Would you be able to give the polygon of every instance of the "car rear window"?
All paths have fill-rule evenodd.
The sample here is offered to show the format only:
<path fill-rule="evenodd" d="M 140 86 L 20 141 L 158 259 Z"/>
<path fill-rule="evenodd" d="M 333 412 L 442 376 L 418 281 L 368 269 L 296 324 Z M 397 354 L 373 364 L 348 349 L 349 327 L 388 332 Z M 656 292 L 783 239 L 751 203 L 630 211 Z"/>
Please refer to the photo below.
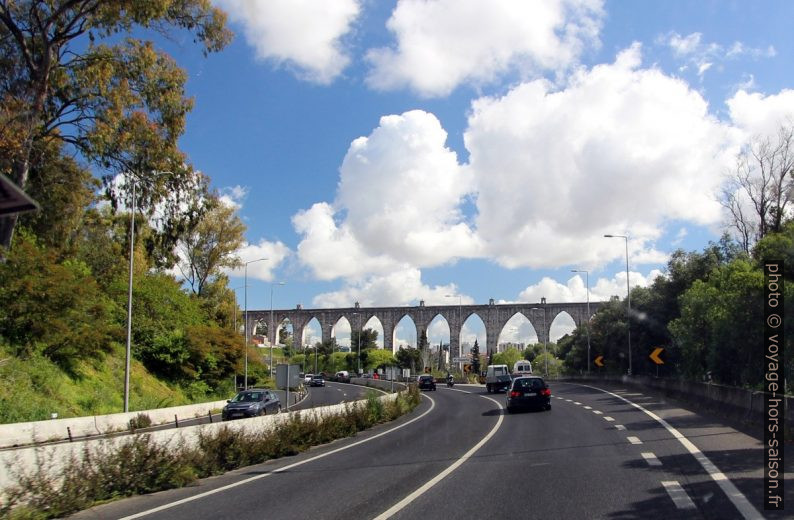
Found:
<path fill-rule="evenodd" d="M 514 384 L 514 388 L 519 389 L 541 390 L 545 386 L 542 380 L 536 378 L 534 379 L 519 379 L 515 380 Z"/>

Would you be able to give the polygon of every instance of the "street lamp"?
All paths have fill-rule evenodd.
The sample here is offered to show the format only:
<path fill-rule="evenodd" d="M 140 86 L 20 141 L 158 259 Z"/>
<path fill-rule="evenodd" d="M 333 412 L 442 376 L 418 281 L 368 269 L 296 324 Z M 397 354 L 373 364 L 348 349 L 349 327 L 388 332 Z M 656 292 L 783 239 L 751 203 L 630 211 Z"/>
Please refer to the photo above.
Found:
<path fill-rule="evenodd" d="M 247 383 L 248 373 L 248 358 L 249 336 L 249 330 L 247 316 L 247 270 L 248 264 L 266 260 L 269 258 L 260 258 L 254 260 L 248 261 L 244 263 L 244 275 L 245 283 L 244 281 L 245 292 L 244 290 L 245 298 L 245 350 L 244 373 L 244 388 L 246 391 L 248 387 Z"/>
<path fill-rule="evenodd" d="M 617 235 L 607 234 L 603 237 L 610 238 L 623 238 L 625 241 L 626 265 L 627 285 L 627 328 L 628 346 L 629 362 L 628 375 L 632 376 L 632 357 L 630 325 L 631 316 L 630 295 L 629 272 L 628 240 L 628 237 L 623 235 Z"/>
<path fill-rule="evenodd" d="M 547 344 L 547 340 L 549 331 L 547 330 L 546 321 L 546 312 L 545 308 L 534 307 L 529 310 L 533 311 L 538 310 L 543 311 L 543 318 L 544 340 L 544 350 L 545 372 L 545 376 L 548 377 L 548 365 Z"/>
<path fill-rule="evenodd" d="M 575 270 L 575 269 L 570 272 L 579 273 L 586 273 L 587 300 L 587 324 L 586 328 L 587 336 L 587 345 L 588 349 L 587 354 L 587 372 L 589 376 L 591 368 L 591 355 L 590 332 L 590 319 L 589 294 L 589 271 L 585 270 Z"/>
<path fill-rule="evenodd" d="M 274 329 L 273 306 L 273 295 L 274 285 L 285 285 L 285 282 L 278 282 L 276 283 L 271 283 L 270 300 L 270 328 L 268 329 L 269 333 L 273 335 L 273 339 L 270 343 L 270 376 L 272 379 L 273 373 L 273 343 L 275 343 L 277 339 L 276 334 L 277 331 Z"/>
<path fill-rule="evenodd" d="M 129 266 L 128 297 L 127 328 L 125 364 L 124 403 L 124 412 L 129 412 L 130 376 L 131 344 L 132 297 L 133 274 L 134 256 L 134 245 L 135 223 L 134 219 L 136 208 L 136 181 L 132 172 L 128 172 L 128 177 L 132 186 L 132 203 L 130 217 L 130 243 Z M 160 174 L 169 174 L 173 175 L 173 172 L 167 171 L 155 171 L 151 173 Z"/>

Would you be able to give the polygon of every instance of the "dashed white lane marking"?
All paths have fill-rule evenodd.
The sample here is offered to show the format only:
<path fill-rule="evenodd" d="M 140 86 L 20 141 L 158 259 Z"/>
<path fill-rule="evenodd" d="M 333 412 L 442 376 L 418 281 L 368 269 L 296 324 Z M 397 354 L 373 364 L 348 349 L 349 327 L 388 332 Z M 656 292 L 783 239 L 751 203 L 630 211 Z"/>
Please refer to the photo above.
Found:
<path fill-rule="evenodd" d="M 622 431 L 626 430 L 626 428 L 625 426 L 620 424 L 616 424 L 615 427 L 617 430 L 621 430 Z"/>
<path fill-rule="evenodd" d="M 583 404 L 579 402 L 574 402 L 574 404 L 579 405 Z"/>
<path fill-rule="evenodd" d="M 584 406 L 584 409 L 590 410 L 593 408 L 589 406 Z"/>
<path fill-rule="evenodd" d="M 643 443 L 638 437 L 634 436 L 628 436 L 627 439 L 630 443 L 635 444 L 643 444 Z"/>
<path fill-rule="evenodd" d="M 604 416 L 603 419 L 607 421 L 611 422 L 615 421 L 613 420 L 615 419 L 609 416 Z"/>
<path fill-rule="evenodd" d="M 584 387 L 600 391 L 622 400 L 641 411 L 658 422 L 674 437 L 682 444 L 689 453 L 693 455 L 703 468 L 718 485 L 745 519 L 763 519 L 762 515 L 747 498 L 730 480 L 699 448 L 665 420 L 644 407 L 610 391 L 588 385 L 579 385 Z"/>
<path fill-rule="evenodd" d="M 641 455 L 646 461 L 650 466 L 661 466 L 662 462 L 658 459 L 654 453 L 650 452 L 642 452 Z"/>
<path fill-rule="evenodd" d="M 604 413 L 598 410 L 593 410 L 593 413 L 598 415 L 602 415 Z"/>
<path fill-rule="evenodd" d="M 202 493 L 169 503 L 144 511 L 124 517 L 118 520 L 131 520 L 139 518 L 202 498 L 222 492 L 269 476 L 287 471 L 293 468 L 328 456 L 354 447 L 378 438 L 400 429 L 421 419 L 434 410 L 435 406 L 435 401 L 428 396 L 423 396 L 430 400 L 431 404 L 430 408 L 420 415 L 395 427 L 380 433 L 345 446 L 336 449 L 277 469 L 269 472 L 259 474 L 249 478 Z"/>
<path fill-rule="evenodd" d="M 556 399 L 558 399 L 562 400 L 564 398 L 560 397 L 556 397 Z"/>
<path fill-rule="evenodd" d="M 695 505 L 678 481 L 661 481 L 662 484 L 678 509 L 695 509 Z"/>
<path fill-rule="evenodd" d="M 566 399 L 566 402 L 572 402 L 572 400 L 570 399 Z"/>
<path fill-rule="evenodd" d="M 620 395 L 625 396 L 642 396 L 645 394 L 639 393 L 623 393 Z"/>
<path fill-rule="evenodd" d="M 504 416 L 500 413 L 497 423 L 491 431 L 479 442 L 468 451 L 459 459 L 439 474 L 383 513 L 376 517 L 374 520 L 384 520 L 390 518 L 415 500 L 445 478 L 466 461 L 487 442 L 494 436 L 502 424 Z M 496 403 L 501 413 L 503 409 L 501 403 L 489 397 L 480 396 Z"/>

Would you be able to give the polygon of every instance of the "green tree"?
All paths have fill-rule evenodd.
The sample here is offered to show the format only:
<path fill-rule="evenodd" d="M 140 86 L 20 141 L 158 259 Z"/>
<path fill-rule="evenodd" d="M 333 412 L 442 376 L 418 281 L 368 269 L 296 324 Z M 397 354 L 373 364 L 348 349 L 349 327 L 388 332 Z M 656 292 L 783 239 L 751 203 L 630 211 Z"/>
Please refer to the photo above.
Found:
<path fill-rule="evenodd" d="M 504 351 L 499 353 L 494 354 L 490 363 L 491 364 L 506 364 L 511 371 L 514 365 L 518 360 L 522 359 L 522 352 L 515 348 L 511 347 Z"/>
<path fill-rule="evenodd" d="M 241 363 L 244 351 L 244 340 L 239 335 L 231 334 L 229 330 L 211 325 L 194 325 L 186 328 L 187 349 L 188 355 L 181 368 L 185 379 L 190 380 L 192 384 L 201 383 L 197 388 L 206 387 L 205 395 L 211 390 L 218 388 L 234 374 L 242 370 Z"/>
<path fill-rule="evenodd" d="M 134 355 L 152 372 L 175 382 L 190 378 L 190 374 L 185 372 L 184 366 L 190 358 L 190 352 L 187 331 L 188 327 L 206 324 L 199 301 L 182 291 L 180 282 L 168 274 L 147 272 L 134 277 L 133 294 L 133 310 L 132 343 Z M 117 322 L 121 325 L 126 324 L 126 313 L 127 293 L 126 280 L 119 280 L 111 289 L 117 304 Z"/>
<path fill-rule="evenodd" d="M 758 354 L 758 346 L 764 344 L 763 305 L 753 303 L 763 301 L 763 272 L 745 260 L 736 260 L 714 271 L 708 281 L 697 280 L 681 298 L 681 317 L 670 324 L 670 328 L 681 349 L 684 372 L 690 377 L 699 379 L 709 371 L 716 381 L 725 384 L 737 386 L 760 384 L 763 378 L 763 357 Z"/>
<path fill-rule="evenodd" d="M 422 359 L 421 353 L 419 349 L 411 348 L 406 348 L 400 347 L 395 355 L 394 355 L 397 366 L 403 369 L 411 369 L 412 373 L 420 372 L 423 370 L 424 366 Z"/>
<path fill-rule="evenodd" d="M 206 284 L 221 274 L 222 269 L 240 267 L 242 263 L 236 252 L 244 242 L 245 226 L 237 215 L 235 208 L 223 204 L 215 197 L 209 201 L 208 209 L 188 232 L 184 234 L 180 242 L 179 269 L 195 294 L 201 295 Z"/>
<path fill-rule="evenodd" d="M 64 155 L 59 142 L 39 142 L 34 151 L 35 160 L 32 165 L 26 192 L 41 205 L 39 210 L 20 215 L 20 224 L 30 229 L 36 236 L 40 245 L 61 251 L 61 257 L 72 255 L 82 227 L 85 214 L 89 206 L 95 199 L 95 193 L 100 185 L 88 170 L 82 167 L 71 157 Z"/>
<path fill-rule="evenodd" d="M 396 364 L 396 361 L 391 352 L 381 349 L 373 349 L 368 352 L 368 355 L 366 367 L 367 370 L 374 370 L 388 366 L 392 366 Z"/>
<path fill-rule="evenodd" d="M 360 337 L 360 347 L 362 352 L 366 350 L 378 348 L 377 344 L 378 332 L 379 331 L 369 328 L 362 330 Z M 351 330 L 351 341 L 350 345 L 352 350 L 357 350 L 359 346 L 359 332 L 356 330 Z"/>
<path fill-rule="evenodd" d="M 42 246 L 38 246 L 31 237 L 21 233 L 17 235 L 15 247 L 0 267 L 0 336 L 11 345 L 17 356 L 23 357 L 36 352 L 42 354 L 68 370 L 73 369 L 73 361 L 95 357 L 108 350 L 113 339 L 121 339 L 121 329 L 114 326 L 112 321 L 113 303 L 103 294 L 84 263 L 71 259 L 58 262 L 53 252 Z"/>
<path fill-rule="evenodd" d="M 475 339 L 475 343 L 471 350 L 472 358 L 472 368 L 475 374 L 479 374 L 481 370 L 480 359 L 480 353 L 478 341 L 479 340 Z"/>
<path fill-rule="evenodd" d="M 207 52 L 218 51 L 230 40 L 231 34 L 225 27 L 225 14 L 205 0 L 20 0 L 0 3 L 0 76 L 14 80 L 0 82 L 0 97 L 3 106 L 0 145 L 9 159 L 11 179 L 26 190 L 36 147 L 41 141 L 56 140 L 66 143 L 85 159 L 112 175 L 119 172 L 135 171 L 142 185 L 139 194 L 140 206 L 150 208 L 160 201 L 177 213 L 182 203 L 175 194 L 184 192 L 191 179 L 189 168 L 183 168 L 184 159 L 177 149 L 177 139 L 184 130 L 185 118 L 193 103 L 184 96 L 185 73 L 165 54 L 156 50 L 152 44 L 131 38 L 121 39 L 117 35 L 151 28 L 164 33 L 170 29 L 191 31 Z M 9 247 L 17 219 L 13 216 L 0 219 L 0 246 Z M 169 176 L 155 180 L 151 170 L 172 170 Z"/>

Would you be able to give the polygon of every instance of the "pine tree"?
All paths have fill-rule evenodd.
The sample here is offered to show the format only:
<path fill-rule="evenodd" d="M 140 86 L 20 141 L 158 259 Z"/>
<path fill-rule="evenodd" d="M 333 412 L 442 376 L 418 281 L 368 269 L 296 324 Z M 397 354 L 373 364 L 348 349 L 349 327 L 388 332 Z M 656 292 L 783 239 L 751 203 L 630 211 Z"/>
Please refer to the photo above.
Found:
<path fill-rule="evenodd" d="M 479 356 L 480 354 L 478 342 L 475 338 L 475 343 L 471 350 L 472 358 L 472 367 L 475 374 L 479 374 L 480 370 L 480 360 Z"/>

